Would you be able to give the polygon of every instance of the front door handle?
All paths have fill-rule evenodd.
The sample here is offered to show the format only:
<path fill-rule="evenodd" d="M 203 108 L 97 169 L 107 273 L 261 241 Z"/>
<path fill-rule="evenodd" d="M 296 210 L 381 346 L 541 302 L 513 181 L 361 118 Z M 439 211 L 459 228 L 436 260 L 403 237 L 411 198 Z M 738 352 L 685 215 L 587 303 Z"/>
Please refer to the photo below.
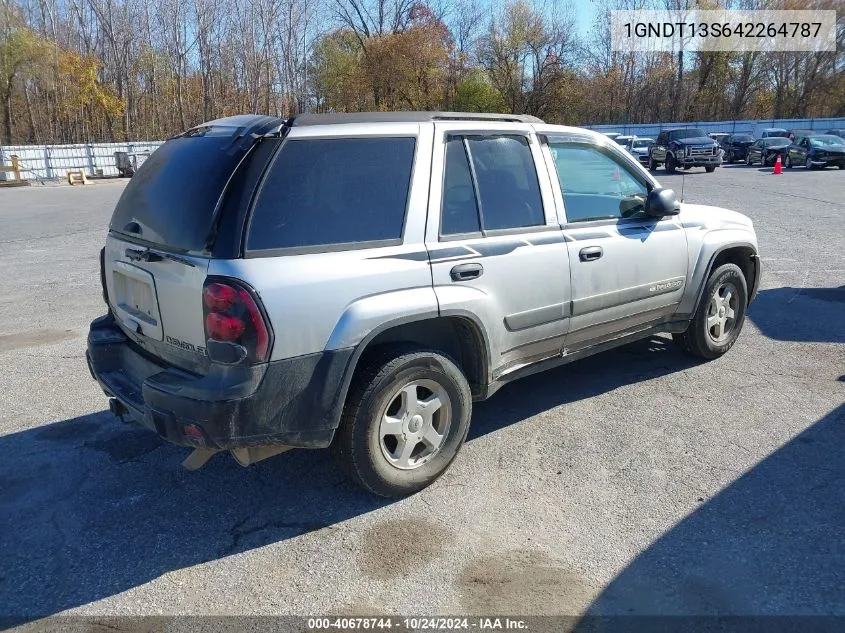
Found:
<path fill-rule="evenodd" d="M 483 274 L 483 268 L 481 264 L 477 263 L 467 263 L 454 266 L 450 272 L 450 276 L 453 281 L 465 281 L 478 278 Z"/>
<path fill-rule="evenodd" d="M 603 253 L 602 247 L 598 246 L 592 246 L 590 247 L 586 247 L 580 250 L 579 257 L 582 262 L 588 262 L 597 260 L 602 257 Z"/>

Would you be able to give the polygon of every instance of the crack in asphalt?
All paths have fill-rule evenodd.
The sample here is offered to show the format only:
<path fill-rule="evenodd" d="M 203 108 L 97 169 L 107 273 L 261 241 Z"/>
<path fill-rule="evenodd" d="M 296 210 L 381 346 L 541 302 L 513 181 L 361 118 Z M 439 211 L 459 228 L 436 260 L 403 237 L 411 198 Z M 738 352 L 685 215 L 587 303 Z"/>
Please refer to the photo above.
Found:
<path fill-rule="evenodd" d="M 330 528 L 331 524 L 323 522 L 293 521 L 294 522 L 269 520 L 244 530 L 244 526 L 251 518 L 247 517 L 234 524 L 228 531 L 231 542 L 219 550 L 218 557 L 228 556 L 240 552 L 240 547 L 243 541 L 250 536 L 269 529 L 278 530 L 296 530 L 298 535 L 310 533 L 325 528 Z"/>

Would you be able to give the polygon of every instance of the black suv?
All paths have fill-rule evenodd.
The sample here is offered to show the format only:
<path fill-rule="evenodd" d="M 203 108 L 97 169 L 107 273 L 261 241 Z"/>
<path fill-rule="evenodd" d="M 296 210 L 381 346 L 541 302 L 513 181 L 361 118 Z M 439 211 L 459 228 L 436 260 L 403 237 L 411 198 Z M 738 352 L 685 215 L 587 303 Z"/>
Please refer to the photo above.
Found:
<path fill-rule="evenodd" d="M 746 133 L 737 133 L 724 138 L 721 142 L 721 146 L 725 151 L 724 161 L 729 164 L 746 159 L 747 150 L 755 141 L 754 137 Z"/>
<path fill-rule="evenodd" d="M 661 131 L 649 151 L 649 170 L 655 170 L 660 164 L 664 164 L 667 173 L 674 173 L 677 168 L 705 167 L 707 172 L 713 172 L 721 162 L 719 145 L 702 130 L 695 128 L 672 128 Z"/>

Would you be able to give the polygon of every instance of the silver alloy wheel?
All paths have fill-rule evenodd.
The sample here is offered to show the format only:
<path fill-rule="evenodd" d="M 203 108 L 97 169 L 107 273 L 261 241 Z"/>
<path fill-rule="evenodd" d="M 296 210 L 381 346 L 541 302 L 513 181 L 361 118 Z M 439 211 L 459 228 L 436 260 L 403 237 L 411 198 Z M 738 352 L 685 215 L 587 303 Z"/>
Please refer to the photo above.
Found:
<path fill-rule="evenodd" d="M 408 470 L 420 467 L 437 454 L 443 445 L 451 423 L 452 413 L 451 401 L 445 388 L 436 381 L 428 379 L 421 379 L 410 382 L 394 393 L 382 415 L 379 428 L 379 443 L 383 454 L 390 464 L 399 469 Z"/>
<path fill-rule="evenodd" d="M 707 322 L 708 335 L 715 343 L 721 343 L 727 339 L 735 326 L 738 295 L 737 290 L 733 283 L 727 282 L 720 285 L 713 294 L 708 307 Z"/>

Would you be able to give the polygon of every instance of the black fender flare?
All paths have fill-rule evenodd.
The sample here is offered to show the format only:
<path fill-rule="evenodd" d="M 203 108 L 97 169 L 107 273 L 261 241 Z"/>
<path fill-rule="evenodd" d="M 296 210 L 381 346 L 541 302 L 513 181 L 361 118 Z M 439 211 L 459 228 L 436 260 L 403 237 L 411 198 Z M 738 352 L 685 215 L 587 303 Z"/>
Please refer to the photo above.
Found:
<path fill-rule="evenodd" d="M 339 424 L 349 389 L 360 359 L 372 341 L 381 334 L 393 328 L 415 322 L 452 317 L 458 317 L 471 321 L 481 339 L 482 360 L 485 379 L 485 385 L 479 385 L 485 393 L 491 381 L 491 353 L 488 335 L 486 330 L 476 315 L 468 311 L 456 309 L 452 310 L 422 312 L 412 315 L 392 319 L 381 324 L 369 332 L 354 348 L 347 362 L 341 379 L 329 408 L 329 415 L 335 429 Z"/>

